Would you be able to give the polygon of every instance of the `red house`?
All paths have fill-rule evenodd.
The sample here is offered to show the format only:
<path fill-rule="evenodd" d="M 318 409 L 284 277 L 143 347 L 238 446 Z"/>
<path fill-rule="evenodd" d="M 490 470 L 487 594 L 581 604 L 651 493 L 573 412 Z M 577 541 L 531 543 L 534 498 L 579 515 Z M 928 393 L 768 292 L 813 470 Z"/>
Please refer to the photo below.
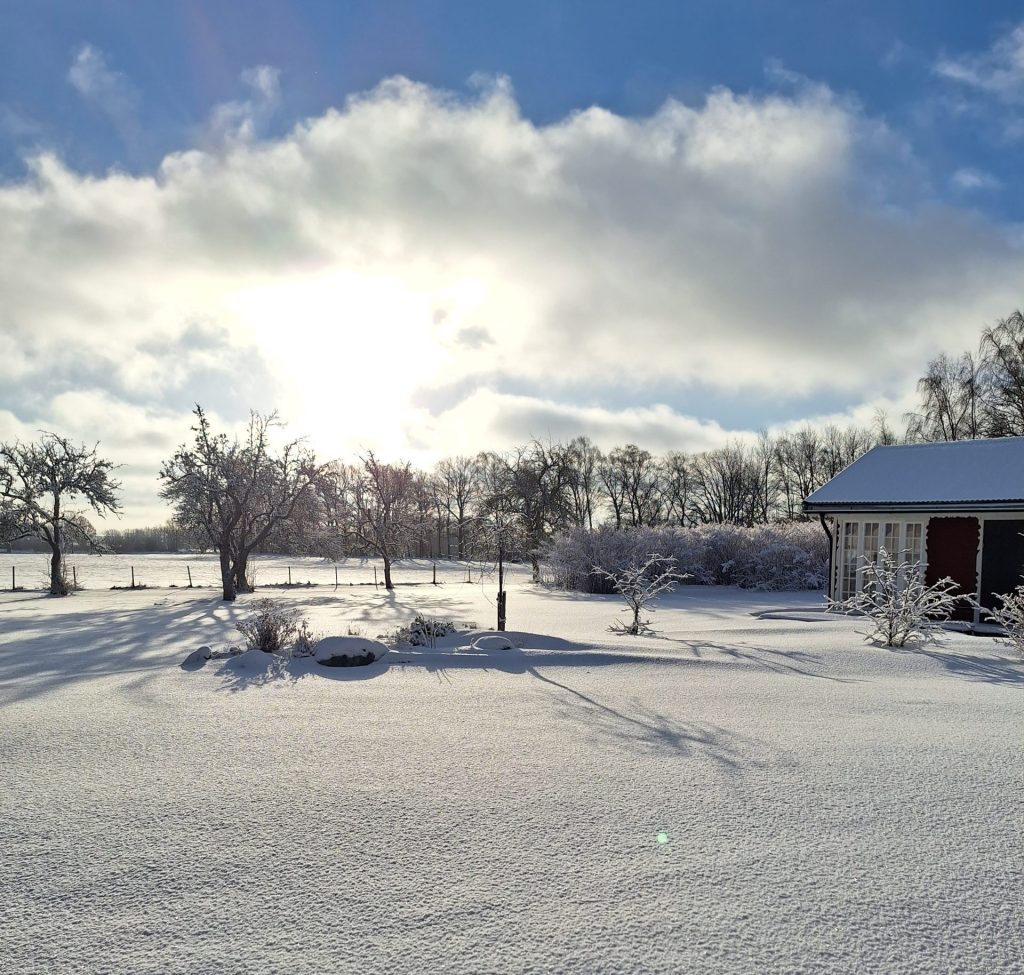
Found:
<path fill-rule="evenodd" d="M 947 576 L 989 609 L 999 604 L 994 596 L 1011 591 L 1024 580 L 1024 436 L 981 440 L 875 447 L 808 497 L 803 504 L 805 512 L 819 515 L 832 540 L 829 595 L 840 600 L 856 593 L 863 584 L 865 560 L 876 561 L 882 548 L 901 559 L 919 563 L 928 584 Z M 979 610 L 962 614 L 977 621 Z"/>

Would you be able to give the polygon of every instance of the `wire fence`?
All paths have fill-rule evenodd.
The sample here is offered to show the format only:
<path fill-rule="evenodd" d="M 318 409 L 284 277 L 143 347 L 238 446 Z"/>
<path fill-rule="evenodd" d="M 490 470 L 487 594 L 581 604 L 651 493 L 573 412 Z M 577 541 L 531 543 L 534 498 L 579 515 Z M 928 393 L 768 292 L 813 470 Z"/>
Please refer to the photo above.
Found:
<path fill-rule="evenodd" d="M 146 555 L 69 555 L 65 562 L 65 577 L 77 589 L 221 588 L 219 559 L 214 555 L 202 554 Z M 370 559 L 348 559 L 333 563 L 322 559 L 263 556 L 249 560 L 247 574 L 257 588 L 334 588 L 384 585 L 383 562 Z M 391 575 L 395 586 L 448 585 L 477 582 L 493 568 L 487 563 L 421 560 L 402 560 L 392 564 Z M 49 556 L 37 554 L 9 554 L 0 558 L 0 567 L 7 563 L 0 591 L 48 590 L 50 582 Z"/>

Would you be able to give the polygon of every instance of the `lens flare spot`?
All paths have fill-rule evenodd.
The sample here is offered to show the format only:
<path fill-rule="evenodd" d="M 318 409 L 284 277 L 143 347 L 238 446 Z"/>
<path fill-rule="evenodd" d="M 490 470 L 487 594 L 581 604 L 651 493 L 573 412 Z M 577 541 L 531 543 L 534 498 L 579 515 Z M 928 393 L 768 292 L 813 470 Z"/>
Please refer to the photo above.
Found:
<path fill-rule="evenodd" d="M 663 845 L 669 843 L 669 838 L 667 833 L 663 832 L 659 832 L 656 838 L 658 843 Z"/>

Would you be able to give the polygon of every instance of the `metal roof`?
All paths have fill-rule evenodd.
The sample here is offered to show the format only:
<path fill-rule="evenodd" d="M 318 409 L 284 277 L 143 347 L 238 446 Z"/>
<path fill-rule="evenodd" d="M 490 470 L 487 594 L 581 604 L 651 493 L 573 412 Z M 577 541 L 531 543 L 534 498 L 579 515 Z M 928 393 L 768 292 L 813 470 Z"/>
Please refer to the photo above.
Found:
<path fill-rule="evenodd" d="M 978 440 L 875 447 L 810 495 L 803 503 L 808 513 L 868 510 L 1024 510 L 1024 436 Z"/>

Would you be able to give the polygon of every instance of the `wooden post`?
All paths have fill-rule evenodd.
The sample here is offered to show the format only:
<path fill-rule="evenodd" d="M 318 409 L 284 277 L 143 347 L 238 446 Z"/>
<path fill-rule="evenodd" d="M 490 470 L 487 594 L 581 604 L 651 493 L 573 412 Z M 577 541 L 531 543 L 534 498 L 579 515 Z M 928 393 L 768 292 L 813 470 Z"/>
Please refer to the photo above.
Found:
<path fill-rule="evenodd" d="M 292 579 L 291 568 L 289 565 L 288 570 L 288 586 L 291 587 L 292 583 Z"/>
<path fill-rule="evenodd" d="M 189 582 L 188 584 L 189 588 L 193 588 L 193 583 L 191 575 L 191 571 L 189 566 L 186 566 L 188 575 Z"/>
<path fill-rule="evenodd" d="M 433 585 L 437 586 L 436 569 L 436 563 L 434 563 L 433 566 Z"/>
<path fill-rule="evenodd" d="M 77 583 L 77 569 L 74 565 L 72 568 L 73 578 L 73 585 L 76 590 L 78 588 Z"/>
<path fill-rule="evenodd" d="M 131 566 L 131 589 L 136 588 L 135 579 L 134 566 Z"/>
<path fill-rule="evenodd" d="M 12 586 L 12 591 L 16 591 L 16 573 L 15 566 L 12 566 L 11 570 Z"/>
<path fill-rule="evenodd" d="M 335 583 L 335 589 L 339 588 L 338 587 L 338 571 L 337 566 L 334 567 Z"/>
<path fill-rule="evenodd" d="M 376 589 L 378 586 L 377 573 L 377 569 L 375 565 L 374 568 L 374 584 Z"/>

